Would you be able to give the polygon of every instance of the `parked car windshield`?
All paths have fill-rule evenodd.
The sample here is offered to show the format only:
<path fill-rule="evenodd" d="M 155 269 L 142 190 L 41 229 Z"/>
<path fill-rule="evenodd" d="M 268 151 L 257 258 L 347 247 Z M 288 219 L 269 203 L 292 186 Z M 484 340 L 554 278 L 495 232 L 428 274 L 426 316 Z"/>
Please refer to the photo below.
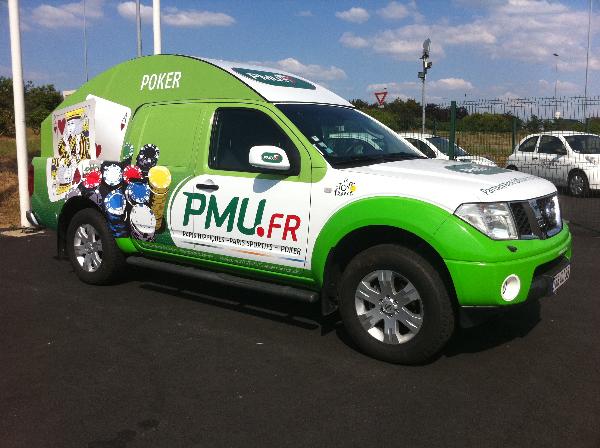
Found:
<path fill-rule="evenodd" d="M 449 144 L 449 140 L 445 138 L 441 137 L 432 137 L 426 139 L 433 144 L 439 151 L 448 156 Z M 464 149 L 459 146 L 455 144 L 454 147 L 454 155 L 459 156 L 467 156 L 469 155 Z"/>
<path fill-rule="evenodd" d="M 600 154 L 600 136 L 591 134 L 593 135 L 578 135 L 566 136 L 565 139 L 573 151 L 584 154 Z"/>
<path fill-rule="evenodd" d="M 308 104 L 280 104 L 276 106 L 289 118 L 306 137 L 323 155 L 330 164 L 335 167 L 360 166 L 398 160 L 425 158 L 399 139 L 396 134 L 386 128 L 377 121 L 354 109 L 345 107 Z"/>

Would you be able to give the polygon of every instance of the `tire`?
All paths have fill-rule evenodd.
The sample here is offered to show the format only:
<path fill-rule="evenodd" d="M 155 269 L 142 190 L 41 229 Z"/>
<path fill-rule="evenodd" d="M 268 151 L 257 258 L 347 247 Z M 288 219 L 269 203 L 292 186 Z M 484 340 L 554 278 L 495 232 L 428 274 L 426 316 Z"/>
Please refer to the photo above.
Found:
<path fill-rule="evenodd" d="M 568 183 L 568 190 L 571 195 L 575 197 L 584 197 L 588 196 L 589 192 L 589 182 L 584 172 L 580 171 L 573 171 L 569 174 Z"/>
<path fill-rule="evenodd" d="M 387 362 L 403 364 L 419 364 L 428 360 L 443 348 L 454 331 L 455 315 L 447 286 L 431 263 L 413 250 L 393 244 L 383 244 L 367 249 L 353 258 L 345 270 L 340 281 L 340 314 L 346 330 L 350 337 L 365 354 Z M 392 293 L 383 295 L 380 280 L 384 283 L 383 291 Z"/>
<path fill-rule="evenodd" d="M 516 171 L 518 171 L 518 168 L 517 167 L 513 165 L 508 165 L 506 169 Z"/>
<path fill-rule="evenodd" d="M 124 270 L 125 262 L 125 257 L 117 246 L 113 236 L 108 229 L 106 221 L 103 215 L 95 209 L 87 208 L 76 213 L 71 220 L 68 227 L 66 237 L 67 254 L 75 272 L 79 279 L 88 284 L 100 285 L 109 284 L 117 280 Z"/>

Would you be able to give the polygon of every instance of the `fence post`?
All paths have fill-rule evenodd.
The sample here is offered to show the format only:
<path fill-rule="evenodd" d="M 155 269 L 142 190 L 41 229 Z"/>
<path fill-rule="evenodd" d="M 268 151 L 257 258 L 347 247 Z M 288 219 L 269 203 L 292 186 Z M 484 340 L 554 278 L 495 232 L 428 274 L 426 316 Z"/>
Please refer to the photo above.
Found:
<path fill-rule="evenodd" d="M 448 154 L 450 160 L 455 160 L 455 152 L 454 148 L 455 144 L 456 119 L 456 101 L 451 101 L 450 122 L 449 143 Z"/>
<path fill-rule="evenodd" d="M 435 118 L 433 119 L 432 130 L 432 134 L 435 135 L 437 134 L 437 122 Z"/>
<path fill-rule="evenodd" d="M 515 150 L 514 149 L 516 145 L 517 135 L 517 117 L 513 117 L 512 130 L 512 143 L 511 150 Z"/>

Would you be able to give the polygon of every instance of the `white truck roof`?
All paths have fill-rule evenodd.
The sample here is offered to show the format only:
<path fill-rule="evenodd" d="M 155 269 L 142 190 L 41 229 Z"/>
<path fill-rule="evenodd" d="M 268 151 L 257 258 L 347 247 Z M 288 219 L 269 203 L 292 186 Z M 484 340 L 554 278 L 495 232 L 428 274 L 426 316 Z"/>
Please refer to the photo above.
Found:
<path fill-rule="evenodd" d="M 327 89 L 313 82 L 291 73 L 277 69 L 241 62 L 235 62 L 203 58 L 197 57 L 201 60 L 225 70 L 253 89 L 268 101 L 276 103 L 313 103 L 328 104 L 353 107 L 348 101 Z"/>

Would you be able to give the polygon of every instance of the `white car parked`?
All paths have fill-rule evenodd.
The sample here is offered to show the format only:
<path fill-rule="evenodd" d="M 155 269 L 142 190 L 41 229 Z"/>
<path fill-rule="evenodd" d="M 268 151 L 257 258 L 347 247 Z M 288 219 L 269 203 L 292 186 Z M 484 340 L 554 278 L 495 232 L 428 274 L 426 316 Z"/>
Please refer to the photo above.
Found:
<path fill-rule="evenodd" d="M 449 140 L 446 138 L 430 134 L 414 133 L 406 133 L 397 133 L 403 141 L 411 145 L 424 155 L 429 158 L 443 159 L 448 160 Z M 468 162 L 489 166 L 496 166 L 496 163 L 489 159 L 481 156 L 469 154 L 466 150 L 455 144 L 454 147 L 454 153 L 457 161 Z"/>
<path fill-rule="evenodd" d="M 565 131 L 555 131 L 527 135 L 516 147 L 507 162 L 507 168 L 528 173 L 550 180 L 558 186 L 566 186 L 571 194 L 578 197 L 587 195 L 590 190 L 600 190 L 600 136 L 588 133 Z"/>

